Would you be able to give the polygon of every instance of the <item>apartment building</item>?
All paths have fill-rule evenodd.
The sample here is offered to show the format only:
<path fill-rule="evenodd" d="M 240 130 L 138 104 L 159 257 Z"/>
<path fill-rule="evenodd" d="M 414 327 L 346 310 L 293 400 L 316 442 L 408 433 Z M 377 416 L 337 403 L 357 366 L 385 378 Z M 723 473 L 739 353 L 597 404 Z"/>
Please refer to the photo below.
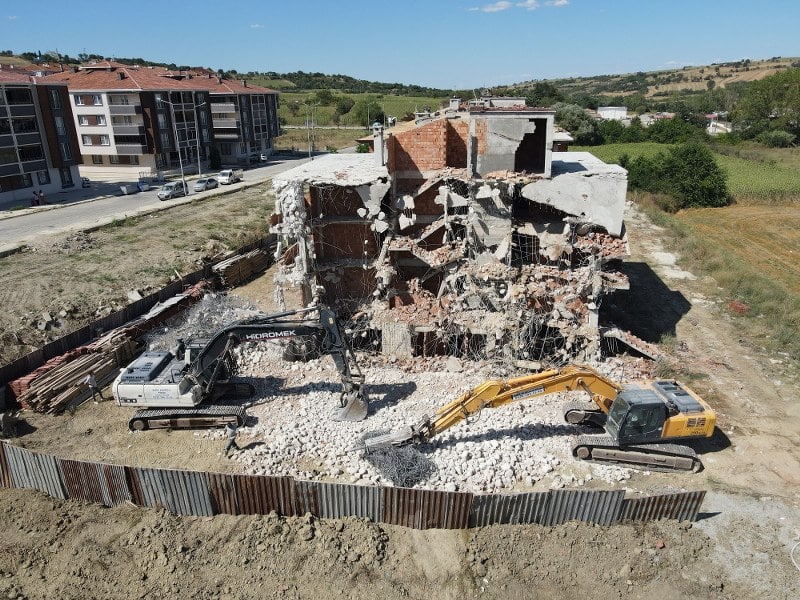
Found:
<path fill-rule="evenodd" d="M 218 78 L 208 73 L 177 72 L 158 67 L 139 67 L 103 60 L 49 76 L 48 80 L 66 82 L 69 88 L 83 164 L 82 173 L 93 179 L 120 180 L 194 173 L 207 171 L 212 148 L 216 145 L 223 163 L 246 163 L 249 155 L 255 152 L 269 153 L 278 128 L 276 92 Z"/>
<path fill-rule="evenodd" d="M 278 92 L 250 84 L 244 80 L 239 81 L 216 78 L 209 78 L 209 89 L 211 100 L 212 122 L 216 144 L 224 163 L 246 163 L 250 155 L 262 153 L 268 155 L 272 153 L 275 139 L 280 133 L 278 114 Z"/>
<path fill-rule="evenodd" d="M 76 136 L 67 85 L 56 82 L 46 82 L 27 73 L 3 69 L 0 73 L 0 202 L 16 201 L 27 205 L 34 190 L 43 190 L 47 196 L 80 183 L 78 166 L 81 156 L 76 140 Z"/>

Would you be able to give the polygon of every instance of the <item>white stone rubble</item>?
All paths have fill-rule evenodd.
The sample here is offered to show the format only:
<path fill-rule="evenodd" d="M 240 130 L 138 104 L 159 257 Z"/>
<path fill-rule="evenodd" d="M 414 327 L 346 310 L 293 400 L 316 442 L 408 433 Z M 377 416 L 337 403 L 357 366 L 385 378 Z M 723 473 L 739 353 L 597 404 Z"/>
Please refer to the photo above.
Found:
<path fill-rule="evenodd" d="M 367 420 L 355 423 L 331 421 L 330 415 L 338 405 L 340 379 L 330 356 L 304 363 L 288 363 L 281 360 L 281 347 L 275 343 L 241 347 L 238 352 L 241 375 L 256 387 L 256 395 L 247 413 L 252 417 L 240 432 L 245 450 L 237 455 L 249 474 L 284 475 L 306 480 L 385 485 L 394 484 L 364 457 L 358 446 L 364 434 L 377 431 L 384 432 L 412 424 L 491 376 L 475 365 L 466 362 L 462 374 L 445 370 L 409 373 L 395 366 L 374 366 L 364 369 L 371 410 Z M 570 448 L 575 436 L 586 431 L 563 422 L 562 405 L 568 401 L 589 400 L 581 393 L 572 395 L 554 394 L 486 410 L 434 438 L 431 443 L 418 446 L 423 458 L 434 465 L 433 473 L 414 487 L 481 493 L 540 490 L 584 486 L 593 480 L 612 485 L 630 478 L 630 469 L 581 462 L 571 456 Z"/>

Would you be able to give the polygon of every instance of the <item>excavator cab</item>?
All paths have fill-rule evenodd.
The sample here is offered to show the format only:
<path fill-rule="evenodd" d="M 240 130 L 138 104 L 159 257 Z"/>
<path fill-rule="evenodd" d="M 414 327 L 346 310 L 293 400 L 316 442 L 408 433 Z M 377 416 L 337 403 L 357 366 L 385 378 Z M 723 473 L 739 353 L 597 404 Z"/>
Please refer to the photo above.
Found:
<path fill-rule="evenodd" d="M 609 411 L 606 423 L 606 431 L 621 445 L 656 443 L 663 439 L 662 433 L 667 416 L 664 403 L 653 391 L 646 389 L 624 390 L 614 401 Z"/>

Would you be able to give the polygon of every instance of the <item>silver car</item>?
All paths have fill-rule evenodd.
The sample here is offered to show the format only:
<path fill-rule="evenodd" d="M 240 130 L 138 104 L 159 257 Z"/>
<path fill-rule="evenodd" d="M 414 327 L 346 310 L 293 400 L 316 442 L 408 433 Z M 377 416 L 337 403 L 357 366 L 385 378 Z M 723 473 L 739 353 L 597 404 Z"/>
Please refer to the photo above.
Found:
<path fill-rule="evenodd" d="M 211 189 L 218 188 L 218 181 L 214 178 L 201 178 L 196 181 L 193 188 L 195 192 L 199 192 Z"/>

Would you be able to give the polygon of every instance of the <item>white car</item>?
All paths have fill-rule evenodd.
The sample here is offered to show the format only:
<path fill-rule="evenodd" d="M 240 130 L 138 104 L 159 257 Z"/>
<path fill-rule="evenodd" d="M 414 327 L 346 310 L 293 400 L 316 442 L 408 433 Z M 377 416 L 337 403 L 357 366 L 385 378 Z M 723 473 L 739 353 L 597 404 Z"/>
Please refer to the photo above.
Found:
<path fill-rule="evenodd" d="M 214 178 L 211 177 L 207 178 L 202 178 L 197 180 L 194 184 L 193 188 L 195 192 L 201 192 L 206 190 L 213 189 L 218 187 L 218 181 Z"/>

